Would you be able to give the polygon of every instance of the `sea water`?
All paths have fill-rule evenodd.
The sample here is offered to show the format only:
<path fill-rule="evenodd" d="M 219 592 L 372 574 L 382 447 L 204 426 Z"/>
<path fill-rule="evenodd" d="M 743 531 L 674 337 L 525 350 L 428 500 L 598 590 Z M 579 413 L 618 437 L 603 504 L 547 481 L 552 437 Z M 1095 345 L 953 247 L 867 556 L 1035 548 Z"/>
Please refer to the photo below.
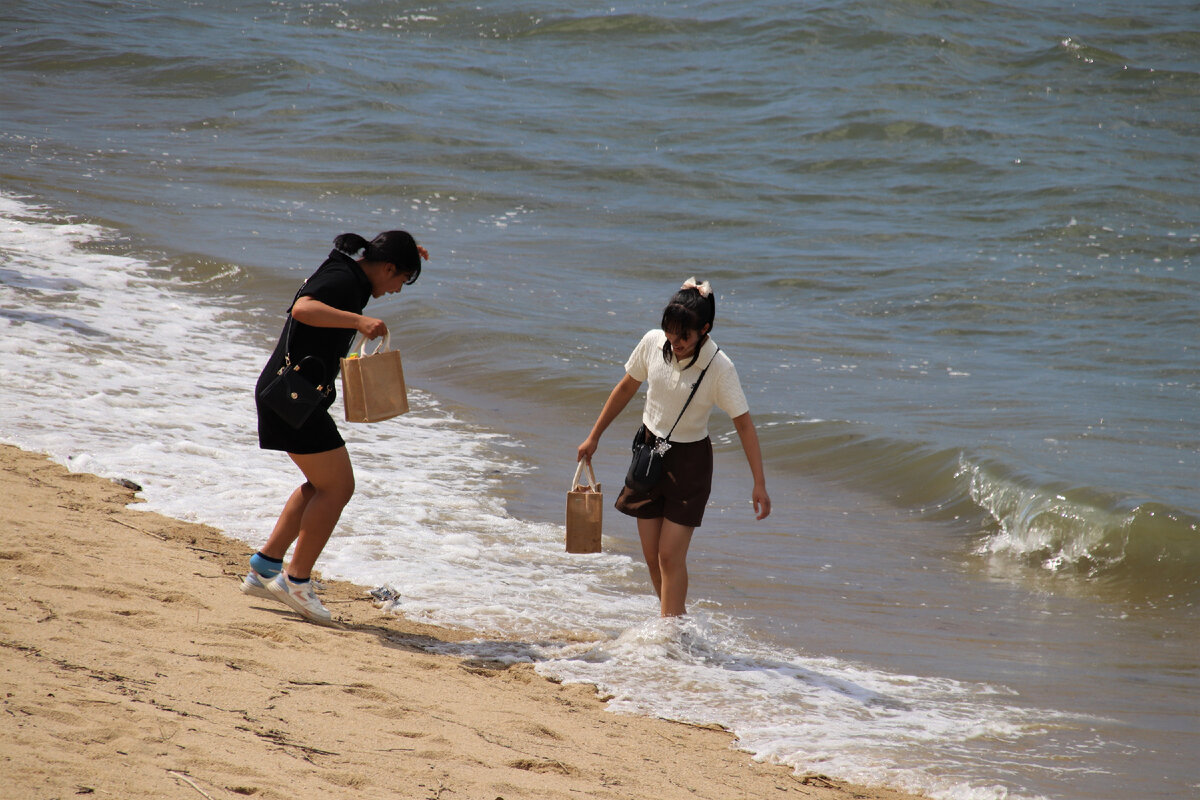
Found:
<path fill-rule="evenodd" d="M 367 308 L 387 321 L 406 362 L 413 412 L 378 426 L 343 425 L 359 488 L 319 566 L 325 575 L 397 590 L 396 613 L 477 632 L 447 652 L 533 662 L 546 676 L 598 685 L 616 710 L 727 726 L 750 755 L 825 774 L 952 798 L 1182 798 L 1200 792 L 1200 542 L 1197 315 L 1200 20 L 1191 4 L 859 2 L 401 5 L 381 2 L 16 3 L 0 13 L 0 440 L 47 453 L 74 469 L 138 481 L 148 509 L 213 525 L 256 548 L 299 477 L 282 455 L 256 449 L 251 391 L 294 290 L 342 232 L 408 228 L 433 254 L 418 283 Z M 576 452 L 631 349 L 682 279 L 710 279 L 719 295 L 715 337 L 738 367 L 763 443 L 774 514 L 754 522 L 745 461 L 729 421 L 713 414 L 717 485 L 691 551 L 691 613 L 685 621 L 659 621 L 631 522 L 609 508 L 601 556 L 563 553 L 562 507 Z M 595 463 L 607 497 L 616 496 L 637 412 L 631 408 L 605 436 Z"/>

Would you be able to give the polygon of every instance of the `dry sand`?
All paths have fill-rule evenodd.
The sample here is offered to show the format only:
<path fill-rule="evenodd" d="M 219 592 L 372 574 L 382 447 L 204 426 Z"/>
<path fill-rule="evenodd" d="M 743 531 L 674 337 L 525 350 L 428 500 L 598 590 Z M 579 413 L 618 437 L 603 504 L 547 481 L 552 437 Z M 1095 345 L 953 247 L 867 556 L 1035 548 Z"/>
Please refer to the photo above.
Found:
<path fill-rule="evenodd" d="M 74 474 L 38 455 L 0 445 L 0 599 L 0 799 L 101 798 L 401 798 L 455 800 L 602 798 L 649 800 L 784 798 L 903 800 L 907 795 L 851 785 L 752 761 L 727 732 L 608 712 L 591 687 L 555 684 L 526 665 L 509 666 L 430 654 L 425 644 L 463 638 L 464 633 L 416 624 L 378 609 L 360 586 L 328 581 L 324 596 L 340 628 L 311 625 L 283 606 L 245 596 L 237 589 L 249 548 L 213 529 L 127 508 L 136 498 L 131 490 L 91 475 Z"/>

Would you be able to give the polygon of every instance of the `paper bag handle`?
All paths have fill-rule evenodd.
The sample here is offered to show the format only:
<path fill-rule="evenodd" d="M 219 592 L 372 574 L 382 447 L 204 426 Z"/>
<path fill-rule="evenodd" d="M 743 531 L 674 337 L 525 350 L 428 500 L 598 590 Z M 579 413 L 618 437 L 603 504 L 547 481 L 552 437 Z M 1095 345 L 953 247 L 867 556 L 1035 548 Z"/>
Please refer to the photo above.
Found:
<path fill-rule="evenodd" d="M 581 485 L 580 482 L 584 465 L 586 462 L 589 478 L 589 482 L 588 487 L 594 491 L 598 491 L 598 486 L 590 460 L 584 459 L 579 459 L 570 491 L 575 491 L 576 487 Z"/>
<path fill-rule="evenodd" d="M 361 339 L 358 350 L 358 357 L 360 358 L 390 350 L 390 331 L 387 331 L 371 353 L 366 353 L 366 348 L 368 340 L 365 336 Z"/>

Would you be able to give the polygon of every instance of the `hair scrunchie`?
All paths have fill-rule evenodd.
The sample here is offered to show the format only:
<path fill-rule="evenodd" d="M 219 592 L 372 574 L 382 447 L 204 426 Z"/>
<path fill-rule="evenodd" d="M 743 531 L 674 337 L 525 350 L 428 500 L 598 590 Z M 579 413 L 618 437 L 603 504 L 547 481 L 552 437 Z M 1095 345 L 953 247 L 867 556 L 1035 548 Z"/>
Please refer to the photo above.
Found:
<path fill-rule="evenodd" d="M 696 289 L 699 293 L 701 297 L 708 297 L 712 292 L 710 284 L 707 280 L 699 284 L 696 283 L 696 279 L 694 276 L 684 281 L 680 290 L 692 289 Z"/>

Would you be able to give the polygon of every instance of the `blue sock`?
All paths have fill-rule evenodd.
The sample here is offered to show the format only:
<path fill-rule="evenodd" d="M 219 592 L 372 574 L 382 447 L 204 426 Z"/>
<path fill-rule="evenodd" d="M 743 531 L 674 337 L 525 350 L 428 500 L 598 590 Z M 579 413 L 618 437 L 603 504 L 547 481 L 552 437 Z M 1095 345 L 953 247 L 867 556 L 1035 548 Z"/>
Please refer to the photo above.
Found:
<path fill-rule="evenodd" d="M 264 578 L 273 578 L 281 571 L 282 565 L 282 559 L 275 559 L 264 555 L 260 552 L 256 552 L 250 559 L 250 565 L 252 569 Z"/>

